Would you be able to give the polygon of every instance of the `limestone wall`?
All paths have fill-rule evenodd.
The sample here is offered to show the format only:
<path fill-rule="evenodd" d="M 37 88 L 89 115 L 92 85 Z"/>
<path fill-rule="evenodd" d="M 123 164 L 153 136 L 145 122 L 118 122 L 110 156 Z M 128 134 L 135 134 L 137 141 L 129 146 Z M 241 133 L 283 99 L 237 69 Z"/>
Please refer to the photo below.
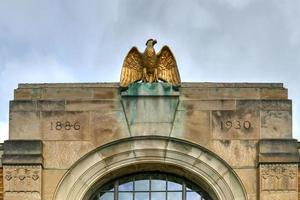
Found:
<path fill-rule="evenodd" d="M 297 199 L 298 154 L 296 140 L 292 140 L 292 102 L 288 99 L 287 90 L 280 83 L 184 83 L 178 92 L 169 85 L 160 83 L 154 84 L 135 84 L 126 91 L 121 92 L 117 83 L 88 83 L 86 84 L 20 84 L 14 93 L 14 99 L 10 104 L 10 140 L 42 140 L 42 146 L 43 166 L 41 184 L 43 200 L 52 200 L 54 192 L 65 173 L 82 157 L 93 150 L 108 143 L 125 138 L 144 136 L 159 136 L 176 138 L 196 144 L 212 152 L 230 166 L 241 181 L 249 199 Z M 6 166 L 14 165 L 7 159 Z"/>

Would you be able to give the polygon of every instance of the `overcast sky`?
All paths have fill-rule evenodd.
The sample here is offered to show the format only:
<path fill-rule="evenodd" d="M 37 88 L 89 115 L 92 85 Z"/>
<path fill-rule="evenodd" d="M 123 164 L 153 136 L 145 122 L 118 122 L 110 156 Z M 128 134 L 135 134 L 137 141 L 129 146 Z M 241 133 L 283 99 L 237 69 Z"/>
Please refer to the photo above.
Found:
<path fill-rule="evenodd" d="M 170 46 L 177 60 L 182 81 L 217 82 L 282 82 L 289 90 L 289 98 L 293 100 L 293 125 L 294 137 L 300 139 L 300 13 L 300 0 L 180 0 L 153 0 L 149 1 L 135 0 L 108 0 L 104 1 L 96 0 L 53 0 L 49 1 L 37 0 L 0 0 L 0 128 L 1 140 L 8 139 L 8 114 L 9 102 L 13 97 L 13 90 L 20 83 L 69 82 L 86 82 L 119 81 L 120 70 L 124 57 L 132 46 L 137 46 L 142 52 L 146 40 L 150 38 L 158 39 L 157 50 L 166 44 Z"/>

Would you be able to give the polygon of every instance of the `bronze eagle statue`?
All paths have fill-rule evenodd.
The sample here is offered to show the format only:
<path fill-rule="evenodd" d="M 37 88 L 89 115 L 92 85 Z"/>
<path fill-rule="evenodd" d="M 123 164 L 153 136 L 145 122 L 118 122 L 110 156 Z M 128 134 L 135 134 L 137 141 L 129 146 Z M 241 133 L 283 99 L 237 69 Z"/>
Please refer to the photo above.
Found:
<path fill-rule="evenodd" d="M 153 46 L 158 42 L 153 39 L 149 39 L 146 43 L 146 48 L 144 53 L 140 53 L 136 47 L 132 47 L 131 49 L 125 58 L 123 63 L 120 81 L 120 87 L 128 87 L 129 84 L 140 81 L 145 82 L 157 82 L 160 80 L 164 82 L 170 83 L 172 86 L 179 87 L 181 83 L 180 77 L 177 66 L 175 58 L 172 53 L 168 46 L 164 46 L 157 55 Z"/>

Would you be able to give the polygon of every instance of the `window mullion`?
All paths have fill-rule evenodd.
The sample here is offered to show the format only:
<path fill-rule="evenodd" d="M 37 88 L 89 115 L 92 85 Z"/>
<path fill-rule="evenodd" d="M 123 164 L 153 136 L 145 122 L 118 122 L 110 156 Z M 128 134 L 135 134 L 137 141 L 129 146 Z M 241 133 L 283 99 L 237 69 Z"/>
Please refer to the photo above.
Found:
<path fill-rule="evenodd" d="M 118 191 L 119 182 L 117 179 L 114 184 L 114 200 L 118 200 L 118 196 L 119 192 Z"/>
<path fill-rule="evenodd" d="M 183 180 L 182 189 L 182 200 L 186 200 L 186 184 Z"/>

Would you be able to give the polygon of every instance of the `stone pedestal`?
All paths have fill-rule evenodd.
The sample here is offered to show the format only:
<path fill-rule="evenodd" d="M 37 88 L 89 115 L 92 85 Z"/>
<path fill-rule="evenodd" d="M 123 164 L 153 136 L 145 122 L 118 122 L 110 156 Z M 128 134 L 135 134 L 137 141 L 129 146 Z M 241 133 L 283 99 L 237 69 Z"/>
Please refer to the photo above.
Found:
<path fill-rule="evenodd" d="M 134 84 L 129 86 L 128 90 L 121 92 L 121 96 L 122 104 L 131 136 L 152 135 L 158 135 L 169 136 L 171 132 L 173 123 L 178 105 L 179 101 L 179 92 L 174 90 L 170 84 L 164 83 L 146 83 L 144 84 Z"/>

